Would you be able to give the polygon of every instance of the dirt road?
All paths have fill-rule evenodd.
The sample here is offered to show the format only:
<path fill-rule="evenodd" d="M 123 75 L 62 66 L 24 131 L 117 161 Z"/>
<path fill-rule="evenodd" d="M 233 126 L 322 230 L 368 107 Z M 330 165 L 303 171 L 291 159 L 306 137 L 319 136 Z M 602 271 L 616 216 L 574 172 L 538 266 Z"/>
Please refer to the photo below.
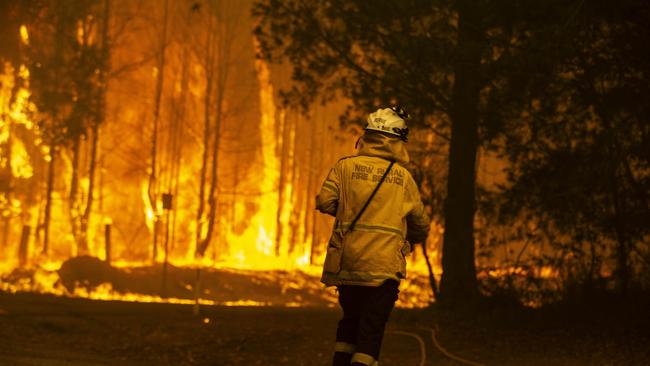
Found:
<path fill-rule="evenodd" d="M 0 365 L 36 366 L 156 365 L 290 365 L 328 365 L 333 347 L 333 337 L 339 313 L 337 308 L 225 307 L 203 307 L 200 317 L 193 316 L 191 306 L 181 305 L 91 301 L 34 294 L 0 294 Z M 552 319 L 534 311 L 521 315 L 480 316 L 476 319 L 456 318 L 435 310 L 396 310 L 391 317 L 381 356 L 381 365 L 398 366 L 420 365 L 420 352 L 417 340 L 393 331 L 411 331 L 421 336 L 426 343 L 427 365 L 462 365 L 447 358 L 434 348 L 427 332 L 418 327 L 438 326 L 438 340 L 450 351 L 469 359 L 491 365 L 650 365 L 650 344 L 645 320 L 637 321 L 638 328 L 626 323 L 604 319 L 593 326 L 580 320 L 569 322 L 554 315 Z"/>
<path fill-rule="evenodd" d="M 327 365 L 330 359 L 336 322 L 339 314 L 335 308 L 230 307 L 202 307 L 200 317 L 192 316 L 192 307 L 187 305 L 130 303 L 93 301 L 31 294 L 0 295 L 0 361 L 0 365 L 179 365 Z M 417 341 L 396 335 L 387 335 L 384 362 L 388 364 L 418 364 L 419 354 Z M 404 351 L 412 355 L 412 361 L 395 359 Z"/>

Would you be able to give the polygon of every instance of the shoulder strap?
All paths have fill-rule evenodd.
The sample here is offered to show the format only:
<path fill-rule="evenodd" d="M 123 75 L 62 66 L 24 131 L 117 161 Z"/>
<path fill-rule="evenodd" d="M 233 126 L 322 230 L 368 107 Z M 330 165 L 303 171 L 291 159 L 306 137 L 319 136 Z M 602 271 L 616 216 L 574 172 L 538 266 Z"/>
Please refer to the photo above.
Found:
<path fill-rule="evenodd" d="M 373 198 L 389 173 L 391 169 L 394 164 L 394 161 L 391 161 L 388 167 L 375 188 L 361 209 L 351 223 L 348 229 L 345 233 L 353 231 L 357 221 L 358 221 L 361 216 L 366 209 Z"/>

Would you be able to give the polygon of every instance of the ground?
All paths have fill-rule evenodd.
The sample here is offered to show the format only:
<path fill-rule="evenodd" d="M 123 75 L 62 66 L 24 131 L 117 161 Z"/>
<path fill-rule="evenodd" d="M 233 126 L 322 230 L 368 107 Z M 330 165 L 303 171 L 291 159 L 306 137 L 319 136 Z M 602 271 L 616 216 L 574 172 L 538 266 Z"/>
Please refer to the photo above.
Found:
<path fill-rule="evenodd" d="M 338 309 L 323 307 L 290 308 L 286 307 L 245 307 L 203 306 L 199 316 L 194 316 L 190 305 L 98 301 L 28 293 L 0 293 L 0 365 L 75 365 L 157 365 L 329 365 Z M 474 314 L 459 315 L 436 307 L 423 310 L 398 309 L 392 314 L 381 355 L 381 365 L 420 365 L 420 350 L 417 339 L 399 332 L 410 332 L 420 336 L 426 347 L 426 365 L 462 365 L 444 355 L 433 344 L 428 327 L 436 328 L 437 340 L 444 349 L 465 359 L 491 365 L 650 365 L 649 319 L 636 317 L 634 310 L 625 315 L 620 312 L 585 311 L 569 318 L 565 311 L 509 310 L 497 307 Z"/>

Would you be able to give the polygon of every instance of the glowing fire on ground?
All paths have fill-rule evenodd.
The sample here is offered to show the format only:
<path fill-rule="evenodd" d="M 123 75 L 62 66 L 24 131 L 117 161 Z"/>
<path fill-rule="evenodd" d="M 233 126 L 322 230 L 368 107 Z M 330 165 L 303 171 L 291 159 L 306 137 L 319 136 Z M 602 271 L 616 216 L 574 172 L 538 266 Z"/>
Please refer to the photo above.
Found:
<path fill-rule="evenodd" d="M 296 125 L 278 133 L 279 123 L 287 118 L 286 111 L 276 107 L 269 66 L 257 59 L 255 66 L 259 91 L 259 122 L 260 138 L 258 152 L 260 169 L 244 178 L 255 183 L 256 195 L 253 209 L 245 202 L 235 202 L 234 209 L 236 216 L 245 217 L 246 227 L 239 230 L 228 228 L 222 233 L 221 240 L 229 244 L 228 249 L 216 256 L 195 257 L 193 245 L 186 243 L 169 252 L 169 265 L 177 268 L 193 270 L 201 267 L 206 275 L 216 268 L 242 272 L 255 284 L 276 284 L 284 306 L 298 306 L 318 302 L 333 306 L 336 300 L 333 290 L 324 290 L 318 279 L 325 252 L 317 252 L 310 258 L 311 247 L 324 244 L 323 237 L 318 241 L 306 234 L 305 226 L 291 227 L 291 217 L 299 209 L 298 221 L 305 222 L 306 210 L 299 206 L 294 193 L 298 188 L 291 185 L 300 172 L 294 168 L 292 179 L 281 186 L 280 179 L 281 162 L 278 153 L 278 143 L 287 144 L 289 160 L 296 160 Z M 117 289 L 110 283 L 102 283 L 91 288 L 82 285 L 69 292 L 61 285 L 58 270 L 66 260 L 77 253 L 67 219 L 72 213 L 79 215 L 79 208 L 65 206 L 66 194 L 64 189 L 53 192 L 52 222 L 50 230 L 57 241 L 47 254 L 41 254 L 43 203 L 44 197 L 31 192 L 17 191 L 0 196 L 4 227 L 27 228 L 27 240 L 23 249 L 19 232 L 12 235 L 11 240 L 3 243 L 3 252 L 0 256 L 0 290 L 9 292 L 28 291 L 103 300 L 110 300 L 190 304 L 196 301 L 191 295 L 196 284 L 184 278 L 185 293 L 178 296 L 163 296 Z M 39 113 L 30 101 L 29 70 L 22 65 L 16 69 L 7 63 L 0 77 L 0 144 L 3 150 L 2 157 L 9 156 L 10 160 L 1 160 L 1 169 L 8 172 L 13 186 L 25 187 L 38 178 L 38 191 L 43 189 L 43 181 L 50 158 L 50 150 L 34 120 Z M 112 266 L 126 273 L 148 267 L 153 271 L 162 262 L 164 255 L 160 248 L 154 261 L 141 255 L 129 257 L 129 242 L 105 210 L 91 213 L 88 234 L 88 255 L 105 260 L 104 228 L 112 226 L 121 242 L 114 244 Z M 409 259 L 409 277 L 402 282 L 399 307 L 422 307 L 432 302 L 432 295 L 428 285 L 427 268 L 421 255 Z M 128 199 L 135 197 L 142 208 L 140 217 L 149 236 L 153 235 L 156 225 L 161 224 L 165 214 L 160 199 L 152 204 L 149 200 L 146 180 L 141 180 Z M 209 292 L 217 289 L 203 288 L 198 300 L 201 304 L 212 305 L 260 306 L 279 304 L 268 299 L 246 299 L 212 300 Z M 62 151 L 57 173 L 66 182 L 70 182 L 72 158 L 68 152 Z M 187 237 L 194 238 L 193 228 L 197 228 L 189 209 L 178 208 L 180 225 L 189 228 Z M 196 161 L 191 161 L 179 172 L 183 180 L 192 182 Z M 20 33 L 22 43 L 29 47 L 30 37 L 27 27 L 21 26 Z M 89 177 L 79 177 L 80 192 L 88 194 Z M 291 232 L 300 240 L 302 244 L 290 250 Z M 438 253 L 430 249 L 430 255 L 437 263 Z M 23 251 L 25 264 L 14 254 Z M 432 240 L 439 238 L 440 231 L 434 230 Z M 5 279 L 14 275 L 20 276 L 10 281 Z M 22 80 L 18 89 L 15 77 Z M 283 193 L 281 203 L 278 198 L 280 189 Z M 288 141 L 278 140 L 282 136 L 287 136 Z M 20 278 L 22 271 L 30 273 Z M 435 248 L 433 240 L 428 247 Z M 192 90 L 201 88 L 190 85 Z"/>

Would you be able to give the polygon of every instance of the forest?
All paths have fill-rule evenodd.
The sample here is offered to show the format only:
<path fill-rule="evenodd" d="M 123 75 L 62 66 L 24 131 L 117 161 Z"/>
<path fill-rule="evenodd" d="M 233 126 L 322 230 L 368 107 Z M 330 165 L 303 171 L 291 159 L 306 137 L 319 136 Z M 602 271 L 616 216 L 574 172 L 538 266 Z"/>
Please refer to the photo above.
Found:
<path fill-rule="evenodd" d="M 318 283 L 334 220 L 317 212 L 314 199 L 331 168 L 340 158 L 357 154 L 355 143 L 363 133 L 369 112 L 398 104 L 410 113 L 408 147 L 413 175 L 431 221 L 429 236 L 408 258 L 409 274 L 401 284 L 395 326 L 404 326 L 421 317 L 453 329 L 447 341 L 461 350 L 477 348 L 473 356 L 490 364 L 538 364 L 527 344 L 513 351 L 500 342 L 491 353 L 463 336 L 486 328 L 524 342 L 538 328 L 519 328 L 516 321 L 540 313 L 569 340 L 577 336 L 568 325 L 582 312 L 589 329 L 606 313 L 603 331 L 615 329 L 629 347 L 606 356 L 591 350 L 603 348 L 594 338 L 576 352 L 592 358 L 539 359 L 540 364 L 644 364 L 650 355 L 634 347 L 648 341 L 646 322 L 628 326 L 650 305 L 650 57 L 650 3 L 643 0 L 545 0 L 375 0 L 50 0 L 18 1 L 0 0 L 0 323 L 20 329 L 24 318 L 1 318 L 28 303 L 37 308 L 51 302 L 82 313 L 105 307 L 89 300 L 141 303 L 126 311 L 163 314 L 178 305 L 199 328 L 216 318 L 259 316 L 274 323 L 274 308 L 319 309 L 318 321 L 330 318 L 337 294 Z M 130 360 L 214 365 L 214 359 L 169 347 L 143 356 L 123 348 Z M 275 348 L 265 364 L 287 364 Z M 114 362 L 117 348 L 91 363 Z M 0 356 L 19 364 L 16 352 L 0 350 Z M 23 334 L 12 347 L 37 339 Z M 249 364 L 234 356 L 223 364 Z M 396 362 L 389 351 L 387 365 L 417 364 Z M 164 329 L 182 339 L 182 330 Z M 50 344 L 50 349 L 68 349 L 63 344 Z M 48 326 L 75 328 L 67 322 Z"/>

